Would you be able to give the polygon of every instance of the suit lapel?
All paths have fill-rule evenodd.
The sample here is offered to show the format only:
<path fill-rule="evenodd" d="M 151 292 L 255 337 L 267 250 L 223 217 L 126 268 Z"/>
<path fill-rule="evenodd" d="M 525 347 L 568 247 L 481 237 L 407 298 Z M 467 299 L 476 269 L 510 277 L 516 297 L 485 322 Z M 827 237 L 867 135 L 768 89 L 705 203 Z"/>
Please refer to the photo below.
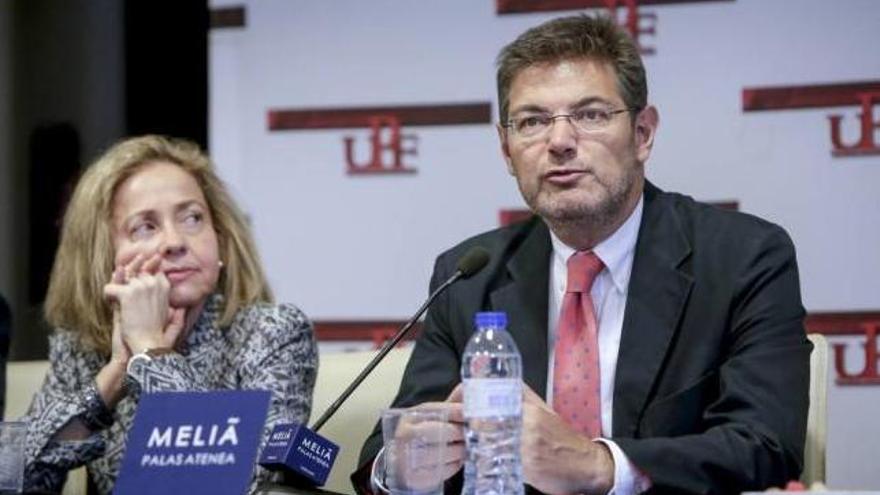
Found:
<path fill-rule="evenodd" d="M 636 435 L 638 423 L 653 385 L 661 370 L 668 347 L 678 327 L 680 318 L 692 287 L 693 278 L 680 269 L 680 264 L 690 255 L 691 248 L 675 211 L 665 202 L 661 192 L 646 181 L 644 211 L 635 253 L 625 312 L 617 365 L 614 393 L 613 436 L 632 437 Z"/>
<path fill-rule="evenodd" d="M 495 310 L 508 312 L 509 320 L 509 331 L 516 342 L 523 359 L 523 377 L 525 382 L 542 397 L 546 395 L 547 347 L 547 328 L 549 273 L 549 261 L 551 246 L 548 229 L 541 219 L 534 218 L 531 230 L 512 252 L 506 266 L 507 274 L 490 294 L 491 306 Z"/>

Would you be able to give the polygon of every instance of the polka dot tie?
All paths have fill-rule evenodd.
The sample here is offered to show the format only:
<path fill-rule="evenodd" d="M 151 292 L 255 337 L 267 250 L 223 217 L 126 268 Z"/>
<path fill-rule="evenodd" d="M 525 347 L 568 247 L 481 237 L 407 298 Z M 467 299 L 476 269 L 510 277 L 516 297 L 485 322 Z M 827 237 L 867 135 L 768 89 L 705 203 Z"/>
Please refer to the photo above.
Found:
<path fill-rule="evenodd" d="M 601 431 L 600 376 L 598 346 L 598 326 L 590 291 L 594 280 L 604 267 L 602 261 L 592 252 L 575 252 L 567 262 L 568 278 L 556 335 L 553 384 L 553 408 L 571 426 L 591 438 L 600 437 Z"/>

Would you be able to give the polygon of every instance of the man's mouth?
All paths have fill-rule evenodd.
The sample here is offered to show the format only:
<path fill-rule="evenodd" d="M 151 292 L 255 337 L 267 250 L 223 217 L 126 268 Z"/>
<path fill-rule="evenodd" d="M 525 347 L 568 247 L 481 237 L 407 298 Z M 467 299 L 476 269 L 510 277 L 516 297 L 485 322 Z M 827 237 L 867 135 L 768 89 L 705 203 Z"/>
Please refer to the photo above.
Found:
<path fill-rule="evenodd" d="M 552 184 L 562 186 L 568 186 L 576 183 L 585 175 L 589 173 L 586 170 L 578 168 L 558 168 L 549 171 L 544 174 L 544 180 Z"/>

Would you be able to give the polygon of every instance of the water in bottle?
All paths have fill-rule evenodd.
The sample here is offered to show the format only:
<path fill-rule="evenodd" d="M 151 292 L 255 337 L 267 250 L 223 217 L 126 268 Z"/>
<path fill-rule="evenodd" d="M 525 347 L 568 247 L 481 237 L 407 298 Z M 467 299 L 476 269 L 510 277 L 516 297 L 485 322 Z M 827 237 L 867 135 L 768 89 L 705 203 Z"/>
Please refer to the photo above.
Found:
<path fill-rule="evenodd" d="M 482 312 L 475 315 L 476 330 L 467 345 L 463 356 L 461 373 L 463 382 L 466 449 L 463 495 L 518 495 L 523 493 L 523 481 L 520 454 L 520 442 L 522 418 L 522 371 L 521 356 L 512 338 L 506 329 L 507 323 L 506 312 Z"/>

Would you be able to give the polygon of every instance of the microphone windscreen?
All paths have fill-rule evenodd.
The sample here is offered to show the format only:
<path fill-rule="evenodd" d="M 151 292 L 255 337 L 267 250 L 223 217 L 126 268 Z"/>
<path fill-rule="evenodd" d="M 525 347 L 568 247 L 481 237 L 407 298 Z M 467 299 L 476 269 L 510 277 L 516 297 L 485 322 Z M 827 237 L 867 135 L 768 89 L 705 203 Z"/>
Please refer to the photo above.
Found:
<path fill-rule="evenodd" d="M 485 248 L 478 246 L 470 249 L 463 257 L 458 260 L 457 269 L 462 274 L 462 278 L 468 278 L 480 271 L 488 262 L 490 258 L 489 252 Z"/>

